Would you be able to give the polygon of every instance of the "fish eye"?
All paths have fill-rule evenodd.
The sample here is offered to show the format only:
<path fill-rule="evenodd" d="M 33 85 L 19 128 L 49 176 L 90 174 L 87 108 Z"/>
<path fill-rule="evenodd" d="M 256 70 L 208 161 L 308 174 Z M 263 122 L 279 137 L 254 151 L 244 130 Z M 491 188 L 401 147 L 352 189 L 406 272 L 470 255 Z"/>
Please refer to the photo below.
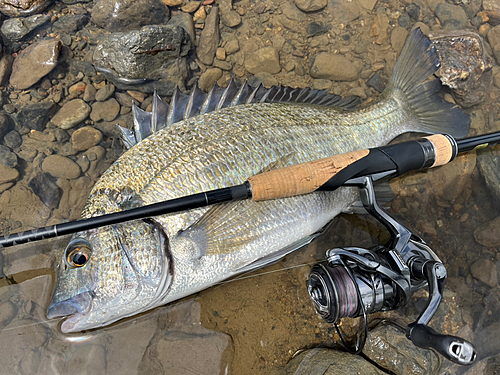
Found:
<path fill-rule="evenodd" d="M 78 268 L 82 267 L 87 263 L 90 258 L 91 252 L 91 248 L 89 243 L 80 239 L 74 241 L 70 243 L 66 249 L 65 254 L 65 258 L 67 265 L 73 268 Z"/>

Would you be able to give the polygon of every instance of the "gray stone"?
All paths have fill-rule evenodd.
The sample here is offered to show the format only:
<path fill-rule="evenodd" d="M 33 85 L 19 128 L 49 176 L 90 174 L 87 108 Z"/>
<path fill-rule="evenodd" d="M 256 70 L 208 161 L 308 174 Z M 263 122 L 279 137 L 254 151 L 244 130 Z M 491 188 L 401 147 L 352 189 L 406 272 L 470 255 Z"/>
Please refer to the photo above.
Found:
<path fill-rule="evenodd" d="M 134 103 L 138 106 L 139 102 L 131 96 L 129 94 L 120 92 L 115 92 L 115 97 L 121 106 L 131 107 L 132 105 L 132 103 Z"/>
<path fill-rule="evenodd" d="M 102 138 L 102 133 L 98 130 L 89 126 L 87 126 L 77 130 L 72 134 L 71 141 L 72 146 L 75 151 L 82 151 L 87 150 L 94 146 L 98 145 Z"/>
<path fill-rule="evenodd" d="M 22 50 L 14 60 L 12 68 L 12 73 L 10 79 L 10 83 L 14 88 L 23 90 L 28 88 L 37 82 L 55 68 L 58 62 L 61 45 L 60 40 L 54 39 L 46 39 L 35 43 Z"/>
<path fill-rule="evenodd" d="M 385 84 L 382 78 L 379 73 L 380 72 L 376 72 L 367 82 L 367 85 L 374 88 L 376 90 L 380 93 L 382 93 L 383 92 L 385 88 Z"/>
<path fill-rule="evenodd" d="M 94 76 L 96 73 L 95 67 L 90 63 L 86 61 L 79 60 L 73 59 L 68 59 L 67 62 L 69 65 L 71 75 L 72 73 L 74 76 L 78 76 L 80 72 L 81 73 L 86 76 L 89 77 Z"/>
<path fill-rule="evenodd" d="M 91 109 L 89 105 L 85 103 L 82 99 L 74 99 L 64 104 L 63 106 L 55 115 L 51 120 L 53 124 L 65 130 L 69 129 L 77 125 L 86 119 L 90 113 Z"/>
<path fill-rule="evenodd" d="M 250 81 L 252 85 L 252 86 L 256 87 L 259 83 L 263 83 L 264 87 L 269 88 L 272 86 L 277 86 L 278 82 L 276 78 L 271 74 L 266 72 L 262 72 L 254 75 L 253 77 Z"/>
<path fill-rule="evenodd" d="M 436 6 L 435 13 L 441 23 L 445 29 L 454 29 L 459 30 L 465 28 L 467 25 L 467 16 L 463 8 L 459 6 L 446 3 L 441 3 Z"/>
<path fill-rule="evenodd" d="M 64 179 L 69 180 L 77 179 L 80 175 L 81 171 L 79 165 L 70 159 L 63 156 L 57 155 L 48 155 L 44 160 L 42 164 L 42 170 L 56 178 L 60 178 Z"/>
<path fill-rule="evenodd" d="M 0 139 L 7 133 L 9 125 L 9 118 L 4 113 L 0 113 Z"/>
<path fill-rule="evenodd" d="M 189 51 L 192 48 L 190 47 L 195 45 L 195 39 L 196 35 L 195 31 L 192 17 L 188 14 L 183 12 L 178 12 L 173 14 L 171 18 L 166 25 L 173 27 L 178 26 L 183 28 L 189 36 L 192 44 L 184 44 L 182 47 L 181 56 L 185 56 Z"/>
<path fill-rule="evenodd" d="M 54 1 L 52 0 L 0 0 L 0 12 L 10 17 L 16 17 L 20 16 L 24 17 L 29 16 L 36 13 L 39 13 Z"/>
<path fill-rule="evenodd" d="M 108 99 L 113 94 L 115 90 L 115 86 L 112 84 L 106 84 L 105 86 L 98 90 L 96 94 L 95 95 L 95 100 L 98 101 L 102 102 Z"/>
<path fill-rule="evenodd" d="M 3 35 L 8 41 L 13 42 L 17 42 L 22 40 L 30 33 L 37 28 L 41 26 L 50 21 L 50 16 L 37 14 L 24 18 L 11 18 L 4 21 L 0 29 Z"/>
<path fill-rule="evenodd" d="M 341 55 L 325 53 L 320 53 L 315 59 L 310 69 L 310 73 L 313 78 L 327 79 L 337 81 L 352 81 L 358 78 L 358 72 L 350 60 Z"/>
<path fill-rule="evenodd" d="M 495 263 L 490 260 L 486 259 L 482 259 L 471 265 L 471 275 L 478 280 L 493 288 L 498 286 L 498 272 Z M 500 218 L 497 218 L 495 225 L 497 226 L 493 229 L 498 232 L 500 227 Z"/>
<path fill-rule="evenodd" d="M 0 59 L 0 84 L 1 86 L 5 86 L 9 79 L 11 72 L 14 59 L 12 55 L 10 54 L 4 54 Z"/>
<path fill-rule="evenodd" d="M 50 117 L 54 114 L 57 109 L 57 105 L 51 101 L 45 101 L 36 103 L 23 106 L 18 114 L 16 119 L 18 124 L 22 127 L 26 127 L 38 131 L 42 131 L 45 129 Z"/>
<path fill-rule="evenodd" d="M 339 24 L 347 25 L 356 19 L 360 16 L 360 6 L 354 1 L 332 1 L 328 3 L 328 9 L 332 15 L 334 20 L 332 24 L 334 28 L 337 28 Z"/>
<path fill-rule="evenodd" d="M 165 77 L 170 66 L 177 64 L 176 60 L 180 55 L 183 45 L 190 44 L 190 38 L 182 26 L 146 26 L 139 30 L 126 33 L 116 33 L 103 37 L 97 45 L 93 55 L 93 60 L 96 65 L 113 70 L 121 77 L 132 79 L 160 79 Z M 119 87 L 114 81 L 115 86 Z"/>
<path fill-rule="evenodd" d="M 485 148 L 477 151 L 478 156 L 477 159 L 477 164 L 479 172 L 482 176 L 492 196 L 495 198 L 497 205 L 500 205 L 500 152 L 497 151 L 497 149 Z"/>
<path fill-rule="evenodd" d="M 5 135 L 4 140 L 5 145 L 12 149 L 14 149 L 21 146 L 22 143 L 22 139 L 20 135 L 16 130 L 12 130 Z"/>
<path fill-rule="evenodd" d="M 87 84 L 85 89 L 83 97 L 83 100 L 86 102 L 94 101 L 96 98 L 96 91 L 95 87 L 91 84 Z"/>
<path fill-rule="evenodd" d="M 89 22 L 90 18 L 87 14 L 78 14 L 77 15 L 67 16 L 63 16 L 59 18 L 55 23 L 54 21 L 53 28 L 56 30 L 64 31 L 66 33 L 72 34 L 79 30 Z"/>
<path fill-rule="evenodd" d="M 96 121 L 104 120 L 105 121 L 113 121 L 118 115 L 120 111 L 120 106 L 116 99 L 112 98 L 108 100 L 103 102 L 96 102 L 92 104 L 92 111 L 90 115 L 91 120 Z"/>
<path fill-rule="evenodd" d="M 205 22 L 205 26 L 200 36 L 200 40 L 196 52 L 198 58 L 203 64 L 208 65 L 212 65 L 219 43 L 219 20 L 218 7 L 213 7 Z"/>
<path fill-rule="evenodd" d="M 48 173 L 42 173 L 37 175 L 27 184 L 33 192 L 41 201 L 44 205 L 51 209 L 56 208 L 59 204 L 62 195 L 62 191 L 57 185 L 53 179 Z"/>
<path fill-rule="evenodd" d="M 245 60 L 245 69 L 251 73 L 254 74 L 262 72 L 266 72 L 272 74 L 280 73 L 281 69 L 278 51 L 273 47 L 264 47 L 255 52 L 248 56 Z"/>
<path fill-rule="evenodd" d="M 224 48 L 226 52 L 227 55 L 230 55 L 239 51 L 240 50 L 239 43 L 238 39 L 231 39 L 225 44 Z"/>
<path fill-rule="evenodd" d="M 317 348 L 304 351 L 296 356 L 287 364 L 285 374 L 290 375 L 350 375 L 354 374 L 373 375 L 381 375 L 385 373 L 383 372 L 369 362 L 359 356 L 354 356 L 351 354 L 326 348 Z"/>
<path fill-rule="evenodd" d="M 500 25 L 494 27 L 489 31 L 487 35 L 488 41 L 493 51 L 493 53 L 498 64 L 499 62 L 500 64 Z"/>
<path fill-rule="evenodd" d="M 98 26 L 112 32 L 120 31 L 124 31 L 141 28 L 142 26 L 160 24 L 168 20 L 168 8 L 159 0 L 97 0 L 92 9 L 92 21 Z"/>
<path fill-rule="evenodd" d="M 233 10 L 232 0 L 219 0 L 218 2 L 220 9 L 220 17 L 221 21 L 225 26 L 230 27 L 235 27 L 241 24 L 242 20 L 239 14 Z M 217 11 L 217 8 L 214 9 Z"/>
<path fill-rule="evenodd" d="M 474 231 L 474 237 L 477 242 L 484 246 L 489 247 L 500 247 L 500 216 L 495 219 L 480 226 Z"/>
<path fill-rule="evenodd" d="M 485 358 L 496 355 L 500 352 L 500 322 L 496 322 L 492 324 L 477 331 L 475 335 L 476 337 L 480 337 L 481 339 L 477 341 L 477 351 L 482 356 L 480 357 Z"/>
<path fill-rule="evenodd" d="M 218 68 L 210 68 L 212 69 L 207 69 L 200 77 L 198 84 L 200 88 L 201 89 L 206 92 L 208 92 L 212 87 L 217 80 L 222 77 L 222 70 Z"/>
<path fill-rule="evenodd" d="M 0 146 L 0 164 L 10 168 L 14 168 L 17 166 L 18 162 L 16 154 L 11 151 L 8 147 L 1 145 Z"/>
<path fill-rule="evenodd" d="M 391 33 L 391 45 L 394 51 L 398 53 L 398 55 L 401 51 L 403 47 L 408 35 L 408 33 L 406 29 L 398 26 L 393 29 Z"/>
<path fill-rule="evenodd" d="M 8 182 L 17 180 L 19 176 L 19 172 L 14 168 L 7 167 L 0 163 L 0 184 L 3 184 Z"/>
<path fill-rule="evenodd" d="M 298 8 L 304 12 L 311 12 L 320 10 L 326 7 L 327 5 L 327 0 L 294 0 L 295 4 Z"/>

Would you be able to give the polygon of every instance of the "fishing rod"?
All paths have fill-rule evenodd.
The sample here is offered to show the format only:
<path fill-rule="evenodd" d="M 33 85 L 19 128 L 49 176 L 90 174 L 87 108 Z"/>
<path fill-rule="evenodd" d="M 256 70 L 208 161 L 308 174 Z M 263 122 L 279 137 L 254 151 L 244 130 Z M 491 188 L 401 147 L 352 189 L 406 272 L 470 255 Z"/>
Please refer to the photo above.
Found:
<path fill-rule="evenodd" d="M 333 191 L 351 179 L 363 176 L 374 175 L 395 177 L 411 171 L 443 165 L 453 160 L 458 153 L 469 151 L 479 147 L 484 147 L 500 143 L 500 131 L 483 135 L 466 138 L 458 141 L 448 135 L 437 134 L 419 139 L 381 147 L 350 152 L 262 173 L 251 177 L 242 184 L 195 194 L 124 211 L 104 215 L 30 230 L 22 232 L 0 236 L 0 248 L 57 237 L 124 222 L 162 215 L 171 214 L 221 203 L 250 199 L 257 201 L 289 197 L 319 191 Z"/>

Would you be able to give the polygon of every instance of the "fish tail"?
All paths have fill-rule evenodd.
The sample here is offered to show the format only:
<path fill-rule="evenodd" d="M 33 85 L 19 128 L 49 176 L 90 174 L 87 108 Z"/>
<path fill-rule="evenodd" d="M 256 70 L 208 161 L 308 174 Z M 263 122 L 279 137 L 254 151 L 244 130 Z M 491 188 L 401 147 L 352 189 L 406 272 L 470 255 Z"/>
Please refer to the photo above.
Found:
<path fill-rule="evenodd" d="M 393 73 L 383 95 L 389 96 L 402 94 L 406 106 L 413 117 L 413 121 L 410 121 L 408 131 L 413 131 L 429 133 L 446 133 L 458 138 L 466 137 L 470 129 L 470 119 L 457 105 L 447 102 L 436 94 L 441 88 L 440 80 L 432 75 L 439 69 L 441 64 L 438 55 L 434 46 L 430 47 L 431 42 L 418 27 L 410 35 L 403 48 Z"/>

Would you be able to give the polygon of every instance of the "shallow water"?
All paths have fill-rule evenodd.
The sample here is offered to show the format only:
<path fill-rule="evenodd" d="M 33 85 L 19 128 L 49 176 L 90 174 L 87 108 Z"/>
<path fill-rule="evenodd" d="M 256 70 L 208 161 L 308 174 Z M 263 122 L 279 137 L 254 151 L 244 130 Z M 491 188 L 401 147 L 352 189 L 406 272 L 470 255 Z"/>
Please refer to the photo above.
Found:
<path fill-rule="evenodd" d="M 307 294 L 305 281 L 312 264 L 323 259 L 326 249 L 336 246 L 373 246 L 388 235 L 369 218 L 343 215 L 333 222 L 324 235 L 311 245 L 296 252 L 275 265 L 215 286 L 196 295 L 101 329 L 81 334 L 64 335 L 58 330 L 59 320 L 47 321 L 46 314 L 54 281 L 54 253 L 64 247 L 69 238 L 62 238 L 4 249 L 0 257 L 0 362 L 1 373 L 18 374 L 219 374 L 278 374 L 298 350 L 319 346 L 334 346 L 339 340 L 331 326 L 321 320 L 315 312 Z M 494 361 L 500 350 L 500 316 L 496 313 L 500 307 L 497 275 L 500 259 L 497 246 L 483 246 L 475 238 L 473 233 L 499 216 L 500 204 L 478 171 L 477 163 L 483 156 L 472 153 L 459 158 L 442 169 L 408 174 L 390 182 L 395 196 L 387 206 L 389 212 L 426 241 L 442 260 L 448 271 L 448 283 L 443 304 L 434 321 L 437 331 L 464 335 Z M 322 51 L 337 52 L 353 57 L 353 47 L 367 42 L 370 74 L 350 83 L 333 82 L 330 91 L 343 94 L 360 87 L 372 93 L 365 103 L 371 102 L 378 95 L 375 90 L 366 88 L 366 82 L 378 68 L 384 80 L 388 78 L 397 59 L 389 41 L 377 45 L 370 33 L 380 6 L 387 6 L 391 30 L 408 3 L 392 1 L 376 5 L 372 11 L 362 10 L 360 16 L 344 25 L 334 20 L 332 1 L 325 10 L 307 15 L 288 10 L 294 2 L 267 2 L 270 16 L 300 14 L 296 22 L 306 23 L 319 20 L 332 25 L 332 29 L 320 37 L 307 38 L 300 27 L 295 32 L 282 26 L 269 28 L 274 18 L 244 16 L 240 29 L 223 29 L 222 37 L 239 32 L 249 38 L 262 39 L 264 44 L 276 36 L 286 40 L 290 49 L 282 51 L 281 61 L 307 67 L 309 57 Z M 109 153 L 100 165 L 89 171 L 88 183 L 80 187 L 60 181 L 68 205 L 51 210 L 35 199 L 27 186 L 27 175 L 41 170 L 21 163 L 22 176 L 17 184 L 0 194 L 0 228 L 4 234 L 77 218 L 93 181 L 123 149 L 110 137 L 102 142 Z M 484 102 L 465 111 L 473 118 L 473 134 L 479 134 L 500 129 L 498 99 L 500 90 L 491 84 Z M 281 85 L 320 87 L 328 83 L 284 70 L 274 76 Z M 488 271 L 490 285 L 479 280 L 472 269 L 479 260 L 488 260 L 494 267 Z M 415 319 L 423 302 L 420 294 L 413 306 L 388 316 Z M 463 369 L 445 362 L 440 373 L 453 374 L 463 373 Z M 250 10 L 259 4 L 252 1 L 235 2 L 235 6 Z M 235 69 L 229 72 L 239 79 L 253 77 Z M 492 150 L 500 156 L 500 147 Z M 7 85 L 6 92 L 13 93 Z"/>

